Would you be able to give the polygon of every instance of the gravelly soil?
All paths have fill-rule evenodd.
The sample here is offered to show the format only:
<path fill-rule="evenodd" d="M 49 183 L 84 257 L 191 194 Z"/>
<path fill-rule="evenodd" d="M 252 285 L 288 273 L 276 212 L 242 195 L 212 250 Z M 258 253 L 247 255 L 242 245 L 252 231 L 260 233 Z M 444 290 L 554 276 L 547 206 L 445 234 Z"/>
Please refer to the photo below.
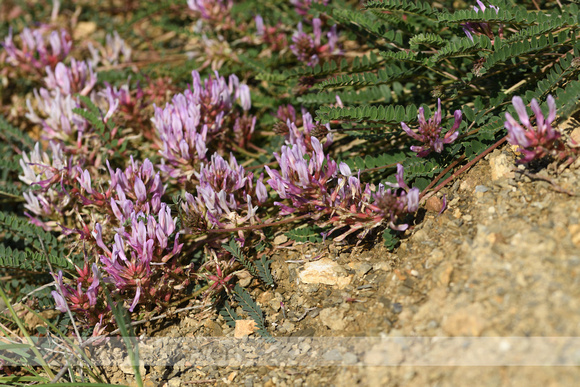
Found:
<path fill-rule="evenodd" d="M 531 178 L 511 169 L 514 165 L 514 154 L 507 148 L 489 155 L 453 185 L 441 192 L 447 194 L 448 208 L 441 214 L 424 210 L 395 252 L 388 252 L 377 239 L 375 246 L 300 245 L 292 249 L 279 249 L 272 267 L 277 287 L 268 291 L 254 289 L 252 294 L 262 307 L 273 336 L 443 337 L 465 336 L 484 337 L 567 337 L 580 335 L 580 213 L 577 197 L 561 192 L 580 193 L 580 171 L 566 171 L 557 176 L 545 169 L 536 173 L 552 178 L 554 184 L 541 179 Z M 413 365 L 403 356 L 394 362 L 405 366 L 263 367 L 197 367 L 193 364 L 179 364 L 171 369 L 152 367 L 146 370 L 146 384 L 176 386 L 197 383 L 255 386 L 350 385 L 436 386 L 477 385 L 547 385 L 554 386 L 579 385 L 580 367 L 521 367 L 496 366 L 430 367 Z M 199 322 L 194 315 L 181 316 L 174 324 L 154 333 L 161 336 L 233 336 L 233 331 L 221 317 Z M 304 284 L 301 278 L 311 258 L 336 262 L 336 278 L 343 279 L 336 285 Z M 132 376 L 112 369 L 112 381 L 131 383 Z"/>

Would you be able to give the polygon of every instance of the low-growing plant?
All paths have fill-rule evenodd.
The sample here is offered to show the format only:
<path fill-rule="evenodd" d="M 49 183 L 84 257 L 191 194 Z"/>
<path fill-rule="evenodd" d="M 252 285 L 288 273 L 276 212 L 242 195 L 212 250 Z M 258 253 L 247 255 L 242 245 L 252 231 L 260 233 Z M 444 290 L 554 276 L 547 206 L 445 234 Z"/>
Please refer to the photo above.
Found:
<path fill-rule="evenodd" d="M 268 335 L 261 310 L 236 280 L 243 269 L 258 279 L 251 286 L 276 286 L 268 261 L 274 250 L 269 238 L 280 229 L 294 242 L 382 240 L 389 249 L 394 249 L 400 236 L 413 231 L 421 202 L 506 140 L 520 148 L 520 163 L 552 162 L 561 169 L 576 165 L 579 145 L 557 126 L 578 112 L 580 104 L 580 29 L 578 4 L 555 1 L 479 1 L 454 8 L 455 3 L 395 0 L 365 1 L 177 1 L 128 4 L 126 14 L 116 14 L 100 3 L 82 2 L 81 19 L 99 15 L 93 22 L 104 40 L 81 34 L 79 20 L 66 5 L 16 18 L 4 35 L 0 56 L 2 165 L 0 176 L 0 266 L 15 279 L 8 293 L 17 302 L 26 284 L 53 280 L 53 289 L 30 300 L 32 308 L 54 308 L 64 314 L 53 321 L 79 328 L 75 335 L 99 336 L 115 330 L 119 308 L 146 318 L 190 302 L 217 306 L 227 295 L 255 320 L 262 335 Z M 238 317 L 226 301 L 222 314 L 232 323 Z M 37 28 L 28 26 L 30 17 L 39 17 Z M 152 28 L 134 28 L 144 22 Z"/>

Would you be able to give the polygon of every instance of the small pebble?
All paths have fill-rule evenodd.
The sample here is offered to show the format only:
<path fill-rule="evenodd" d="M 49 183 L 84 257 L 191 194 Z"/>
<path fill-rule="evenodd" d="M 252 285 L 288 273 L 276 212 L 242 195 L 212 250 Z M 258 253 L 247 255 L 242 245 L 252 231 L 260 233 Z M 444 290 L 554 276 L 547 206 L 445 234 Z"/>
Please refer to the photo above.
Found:
<path fill-rule="evenodd" d="M 403 307 L 401 303 L 393 303 L 392 306 L 393 313 L 398 314 L 402 312 Z"/>

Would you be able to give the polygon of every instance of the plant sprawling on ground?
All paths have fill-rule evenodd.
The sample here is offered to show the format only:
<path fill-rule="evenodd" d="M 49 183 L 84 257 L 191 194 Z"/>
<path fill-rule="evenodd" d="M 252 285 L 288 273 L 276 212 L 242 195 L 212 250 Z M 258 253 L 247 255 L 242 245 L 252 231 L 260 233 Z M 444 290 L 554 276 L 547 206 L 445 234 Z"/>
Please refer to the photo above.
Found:
<path fill-rule="evenodd" d="M 53 281 L 53 285 L 26 299 L 28 307 L 62 311 L 53 321 L 67 328 L 71 313 L 83 337 L 101 335 L 116 329 L 113 306 L 123 306 L 136 317 L 151 316 L 190 302 L 218 305 L 231 291 L 247 303 L 249 295 L 233 285 L 240 270 L 248 270 L 262 287 L 274 285 L 268 266 L 274 234 L 295 224 L 303 227 L 288 233 L 295 241 L 305 241 L 305 235 L 355 243 L 380 238 L 392 249 L 401 235 L 413 227 L 421 202 L 453 174 L 454 167 L 473 162 L 505 140 L 519 148 L 521 164 L 571 166 L 578 160 L 578 144 L 557 127 L 580 108 L 580 29 L 578 4 L 555 1 L 500 1 L 465 3 L 392 0 L 348 1 L 177 0 L 158 2 L 125 2 L 121 8 L 87 1 L 56 2 L 15 1 L 9 26 L 0 24 L 0 131 L 2 159 L 0 186 L 0 267 L 12 280 L 3 287 L 15 302 L 41 284 Z M 115 305 L 106 300 L 111 292 Z"/>

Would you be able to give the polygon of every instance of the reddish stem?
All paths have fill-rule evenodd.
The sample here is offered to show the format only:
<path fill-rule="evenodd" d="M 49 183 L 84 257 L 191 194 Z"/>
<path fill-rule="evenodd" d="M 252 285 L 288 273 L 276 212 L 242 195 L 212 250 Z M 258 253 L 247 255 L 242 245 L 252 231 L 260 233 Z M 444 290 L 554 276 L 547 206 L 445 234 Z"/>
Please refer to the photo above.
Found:
<path fill-rule="evenodd" d="M 238 231 L 255 230 L 265 228 L 267 227 L 281 225 L 313 216 L 309 213 L 300 216 L 279 221 L 275 222 L 261 224 L 257 225 L 240 227 L 235 228 L 221 229 L 208 230 L 207 233 L 228 233 Z"/>
<path fill-rule="evenodd" d="M 434 186 L 442 177 L 459 163 L 465 159 L 465 154 L 458 159 L 453 162 L 438 175 L 423 191 L 420 196 L 421 198 L 423 197 L 425 192 L 426 192 Z"/>
<path fill-rule="evenodd" d="M 434 190 L 427 195 L 423 194 L 427 191 L 425 190 L 421 193 L 421 197 L 422 201 L 427 198 L 431 196 L 437 192 L 456 177 L 470 168 L 489 153 L 501 145 L 507 140 L 507 135 L 497 142 L 483 152 L 471 161 L 457 171 L 451 176 L 435 187 Z"/>

